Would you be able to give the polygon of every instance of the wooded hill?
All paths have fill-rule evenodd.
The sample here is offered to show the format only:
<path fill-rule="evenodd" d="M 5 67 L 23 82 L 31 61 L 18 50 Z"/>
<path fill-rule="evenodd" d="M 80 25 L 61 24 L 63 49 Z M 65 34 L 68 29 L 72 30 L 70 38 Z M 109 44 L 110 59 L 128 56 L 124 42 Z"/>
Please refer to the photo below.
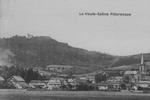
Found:
<path fill-rule="evenodd" d="M 124 65 L 128 65 L 133 64 L 140 63 L 140 55 L 124 56 L 116 56 L 103 53 L 100 52 L 90 51 L 84 49 L 76 48 L 71 46 L 66 43 L 59 42 L 55 40 L 50 37 L 44 36 L 33 36 L 29 37 L 25 36 L 16 36 L 18 35 L 8 38 L 1 38 L 0 41 L 0 49 L 1 47 L 0 53 L 1 51 L 4 55 L 4 52 L 9 51 L 9 53 L 6 53 L 6 59 L 8 56 L 8 60 L 5 62 L 9 62 L 7 63 L 15 65 L 22 67 L 45 67 L 48 65 L 54 64 L 59 65 L 71 65 L 76 67 L 76 70 L 81 72 L 86 73 L 105 68 L 115 67 Z M 146 56 L 146 58 L 150 58 L 150 54 L 145 54 Z"/>

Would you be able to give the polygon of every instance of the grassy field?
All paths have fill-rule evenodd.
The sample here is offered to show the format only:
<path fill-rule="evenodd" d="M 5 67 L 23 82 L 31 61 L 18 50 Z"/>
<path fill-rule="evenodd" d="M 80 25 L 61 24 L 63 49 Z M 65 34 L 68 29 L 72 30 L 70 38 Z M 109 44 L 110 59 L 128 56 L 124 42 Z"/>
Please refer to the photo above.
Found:
<path fill-rule="evenodd" d="M 70 97 L 74 96 L 85 97 L 83 96 L 88 97 L 86 96 L 90 97 L 94 97 L 105 96 L 150 96 L 150 93 L 138 93 L 126 92 L 128 91 L 124 92 L 113 92 L 97 91 L 29 91 L 25 90 L 11 89 L 0 89 L 0 96 L 3 95 L 18 95 L 37 96 L 37 95 L 40 96 L 67 96 L 69 97 L 72 96 Z"/>
<path fill-rule="evenodd" d="M 149 100 L 150 96 L 150 94 L 137 93 L 123 92 L 110 92 L 94 91 L 34 91 L 18 90 L 0 90 L 0 100 Z"/>

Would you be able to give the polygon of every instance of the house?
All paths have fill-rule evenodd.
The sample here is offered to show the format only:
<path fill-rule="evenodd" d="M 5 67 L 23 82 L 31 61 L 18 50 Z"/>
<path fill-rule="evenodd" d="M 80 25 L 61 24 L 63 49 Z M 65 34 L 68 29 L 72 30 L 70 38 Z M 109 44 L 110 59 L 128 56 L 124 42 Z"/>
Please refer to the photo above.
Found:
<path fill-rule="evenodd" d="M 0 85 L 4 83 L 5 79 L 1 76 L 0 77 Z"/>
<path fill-rule="evenodd" d="M 0 77 L 0 88 L 3 88 L 5 84 L 5 82 L 4 84 L 5 80 L 1 75 Z"/>
<path fill-rule="evenodd" d="M 92 83 L 93 84 L 97 83 L 95 81 L 95 76 L 87 76 L 88 81 Z"/>
<path fill-rule="evenodd" d="M 76 79 L 70 78 L 68 79 L 67 80 L 68 84 L 71 84 L 73 86 L 77 85 L 77 83 Z"/>
<path fill-rule="evenodd" d="M 66 80 L 65 80 L 63 84 L 69 89 L 72 90 L 76 90 L 77 87 L 76 87 L 78 84 L 78 82 L 76 78 L 70 78 Z"/>
<path fill-rule="evenodd" d="M 123 77 L 119 76 L 115 76 L 117 77 L 111 77 L 106 81 L 111 83 L 113 82 L 114 84 L 116 82 L 117 83 L 121 83 L 123 81 Z"/>
<path fill-rule="evenodd" d="M 97 84 L 98 90 L 107 91 L 120 91 L 121 87 L 121 86 L 120 82 L 104 82 Z"/>
<path fill-rule="evenodd" d="M 137 87 L 146 88 L 150 88 L 150 80 L 148 81 L 141 81 L 137 82 L 136 86 L 137 84 Z"/>
<path fill-rule="evenodd" d="M 5 80 L 1 75 L 0 78 L 0 88 L 5 88 Z"/>
<path fill-rule="evenodd" d="M 138 71 L 125 71 L 124 75 L 124 79 L 127 78 L 128 78 L 129 83 L 135 83 L 139 81 L 139 76 Z"/>
<path fill-rule="evenodd" d="M 14 76 L 10 77 L 7 81 L 9 82 L 7 83 L 13 86 L 18 89 L 30 88 L 29 87 L 29 86 L 21 76 Z"/>
<path fill-rule="evenodd" d="M 121 85 L 123 77 L 119 76 L 112 76 L 114 77 L 110 77 L 107 81 L 100 82 L 102 83 L 96 84 L 99 86 L 97 86 L 99 90 L 112 91 L 119 91 L 121 89 Z"/>
<path fill-rule="evenodd" d="M 47 84 L 48 90 L 57 90 L 61 88 L 62 84 L 63 80 L 64 82 L 63 78 L 53 78 L 49 79 Z"/>
<path fill-rule="evenodd" d="M 97 83 L 98 90 L 103 91 L 107 91 L 108 89 L 108 84 L 103 83 L 99 83 L 98 85 Z"/>
<path fill-rule="evenodd" d="M 89 83 L 95 84 L 95 76 L 93 75 L 85 75 L 81 76 L 76 76 L 76 78 L 79 82 L 86 83 L 88 82 Z"/>
<path fill-rule="evenodd" d="M 87 83 L 88 82 L 88 78 L 84 76 L 79 76 L 81 77 L 76 77 L 77 84 L 78 82 L 79 84 L 82 83 Z"/>
<path fill-rule="evenodd" d="M 129 90 L 136 86 L 136 84 L 139 80 L 139 72 L 137 71 L 125 71 L 123 78 L 123 82 L 126 84 L 126 88 Z"/>
<path fill-rule="evenodd" d="M 30 87 L 38 89 L 43 89 L 47 87 L 46 84 L 46 82 L 45 81 L 37 80 L 32 80 L 29 84 Z"/>
<path fill-rule="evenodd" d="M 142 76 L 140 80 L 136 83 L 136 86 L 142 88 L 150 88 L 150 76 Z"/>
<path fill-rule="evenodd" d="M 68 69 L 74 68 L 72 67 L 74 66 L 64 65 L 50 65 L 46 67 L 46 70 L 50 72 L 56 73 L 60 73 Z"/>

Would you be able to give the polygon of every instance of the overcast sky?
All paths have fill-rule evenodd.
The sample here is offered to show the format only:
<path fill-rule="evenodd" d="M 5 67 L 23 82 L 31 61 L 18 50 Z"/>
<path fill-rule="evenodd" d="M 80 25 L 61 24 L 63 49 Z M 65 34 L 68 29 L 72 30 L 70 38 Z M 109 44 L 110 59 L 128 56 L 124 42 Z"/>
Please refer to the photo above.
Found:
<path fill-rule="evenodd" d="M 39 35 L 50 36 L 55 39 L 59 41 L 65 42 L 71 45 L 71 46 L 83 48 L 88 50 L 97 51 L 103 52 L 116 55 L 127 55 L 139 53 L 144 52 L 150 52 L 150 44 L 149 46 L 150 40 L 150 0 L 0 0 L 0 36 L 11 36 L 17 34 L 23 35 L 28 33 L 32 33 L 34 35 Z M 113 12 L 130 13 L 133 15 L 129 17 L 117 16 L 79 16 L 79 12 Z"/>

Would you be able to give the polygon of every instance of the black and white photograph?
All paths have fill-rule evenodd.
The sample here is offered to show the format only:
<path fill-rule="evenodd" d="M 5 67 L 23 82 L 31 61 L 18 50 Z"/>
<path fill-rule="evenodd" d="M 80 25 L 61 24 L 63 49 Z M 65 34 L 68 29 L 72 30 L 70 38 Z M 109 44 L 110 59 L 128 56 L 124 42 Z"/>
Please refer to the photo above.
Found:
<path fill-rule="evenodd" d="M 150 96 L 150 20 L 150 0 L 0 0 L 0 100 L 149 100 Z"/>

